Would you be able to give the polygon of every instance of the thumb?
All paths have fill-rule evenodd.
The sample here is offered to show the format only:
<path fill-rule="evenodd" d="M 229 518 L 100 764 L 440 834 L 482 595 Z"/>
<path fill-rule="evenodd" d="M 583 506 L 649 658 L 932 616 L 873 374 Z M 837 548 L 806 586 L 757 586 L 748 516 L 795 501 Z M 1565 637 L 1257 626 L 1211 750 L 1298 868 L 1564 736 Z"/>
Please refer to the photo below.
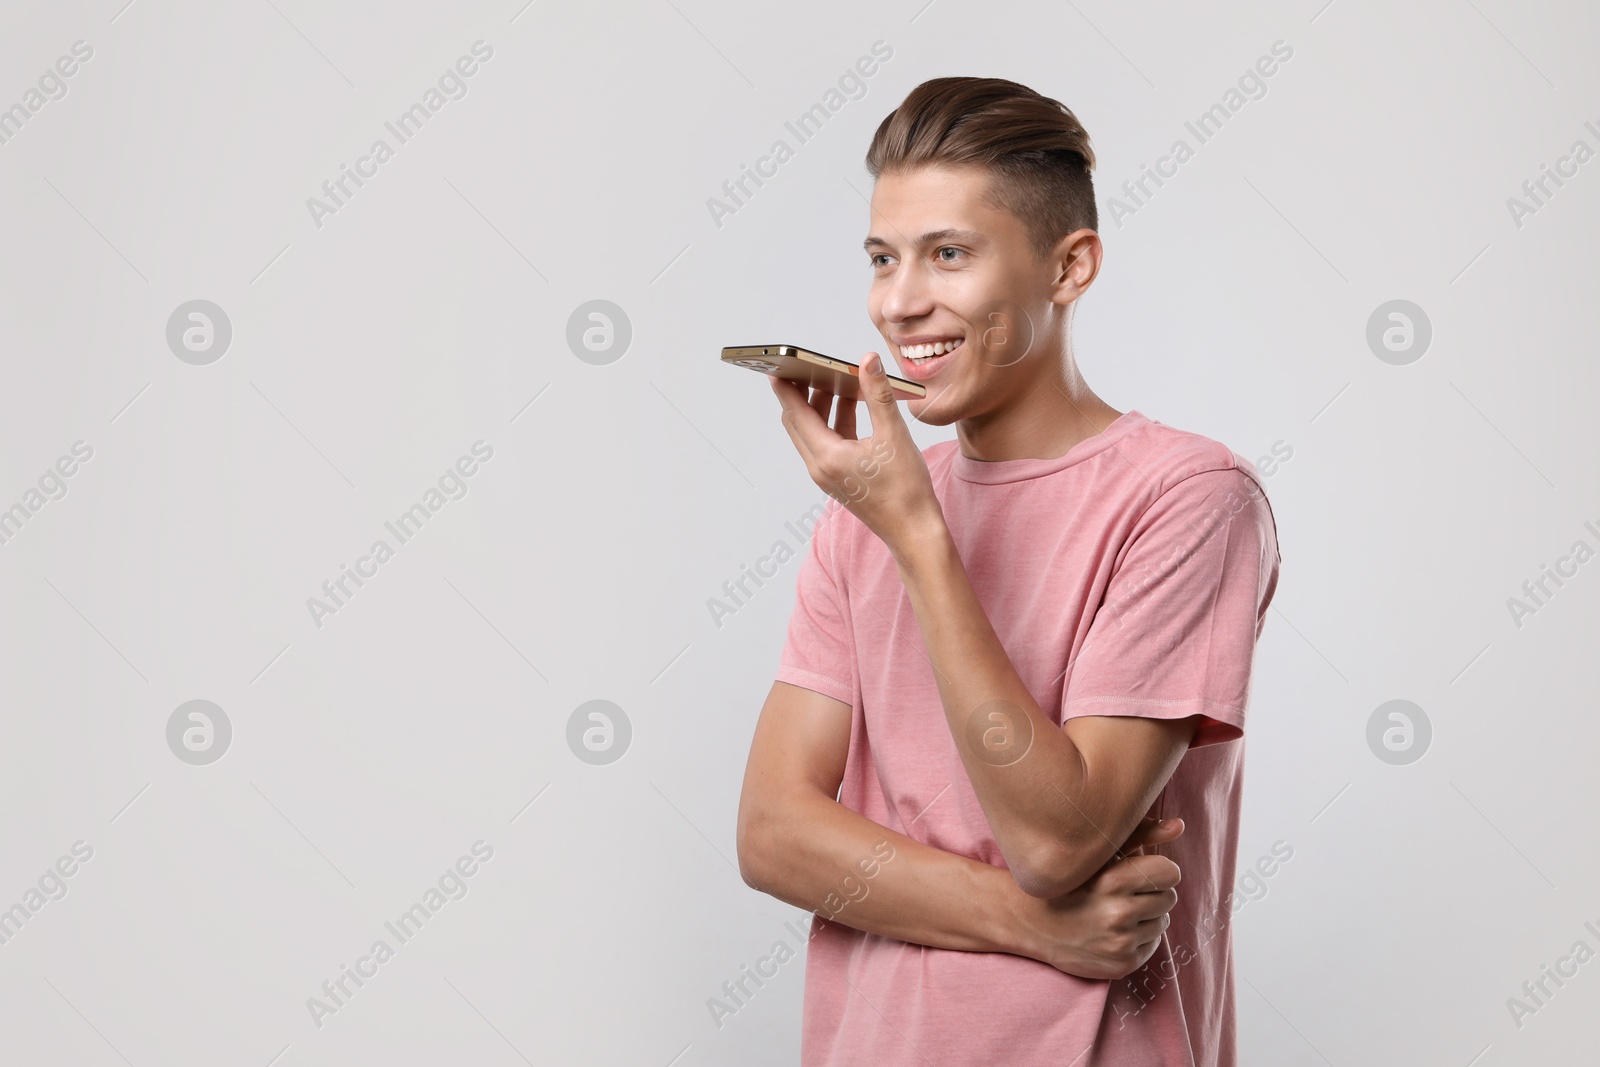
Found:
<path fill-rule="evenodd" d="M 898 423 L 904 425 L 893 389 L 878 352 L 868 352 L 861 365 L 863 386 L 873 423 L 874 434 L 880 431 L 880 419 L 886 420 L 881 425 L 886 426 Z"/>
<path fill-rule="evenodd" d="M 1141 822 L 1124 845 L 1124 851 L 1132 851 L 1141 845 L 1159 845 L 1171 842 L 1183 834 L 1184 826 L 1181 819 L 1173 818 L 1162 820 L 1146 816 Z"/>

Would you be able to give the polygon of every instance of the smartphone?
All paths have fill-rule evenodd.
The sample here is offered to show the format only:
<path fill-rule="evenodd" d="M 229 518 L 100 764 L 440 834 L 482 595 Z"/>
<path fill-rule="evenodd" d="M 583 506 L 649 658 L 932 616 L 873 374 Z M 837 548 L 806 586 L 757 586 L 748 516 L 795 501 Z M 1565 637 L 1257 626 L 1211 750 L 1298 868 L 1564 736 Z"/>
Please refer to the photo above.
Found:
<path fill-rule="evenodd" d="M 835 396 L 855 400 L 863 399 L 860 383 L 860 369 L 857 364 L 827 356 L 792 345 L 768 344 L 724 347 L 721 353 L 721 360 L 727 364 L 741 366 L 786 380 L 829 391 Z M 897 399 L 925 398 L 927 391 L 925 386 L 891 374 L 888 377 Z"/>

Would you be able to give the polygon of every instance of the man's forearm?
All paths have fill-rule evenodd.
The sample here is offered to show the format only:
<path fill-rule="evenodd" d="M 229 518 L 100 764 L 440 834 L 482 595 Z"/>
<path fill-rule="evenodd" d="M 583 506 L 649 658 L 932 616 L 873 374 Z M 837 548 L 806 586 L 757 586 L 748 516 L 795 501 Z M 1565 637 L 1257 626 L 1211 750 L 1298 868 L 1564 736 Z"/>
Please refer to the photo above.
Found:
<path fill-rule="evenodd" d="M 1029 955 L 1032 948 L 1023 925 L 1014 921 L 1020 892 L 1007 870 L 940 850 L 882 826 L 820 793 L 801 793 L 787 798 L 767 813 L 756 817 L 740 843 L 741 866 L 749 884 L 763 892 L 861 931 L 936 948 Z"/>
<path fill-rule="evenodd" d="M 1019 884 L 1034 895 L 1052 895 L 1073 887 L 1098 869 L 1131 827 L 1101 825 L 1109 820 L 1085 797 L 1088 772 L 1081 753 L 1065 732 L 1043 713 L 1010 660 L 976 594 L 943 518 L 926 523 L 922 534 L 900 546 L 894 557 L 920 626 L 950 730 L 976 794 L 998 844 Z M 1063 885 L 1062 872 L 1072 872 Z"/>

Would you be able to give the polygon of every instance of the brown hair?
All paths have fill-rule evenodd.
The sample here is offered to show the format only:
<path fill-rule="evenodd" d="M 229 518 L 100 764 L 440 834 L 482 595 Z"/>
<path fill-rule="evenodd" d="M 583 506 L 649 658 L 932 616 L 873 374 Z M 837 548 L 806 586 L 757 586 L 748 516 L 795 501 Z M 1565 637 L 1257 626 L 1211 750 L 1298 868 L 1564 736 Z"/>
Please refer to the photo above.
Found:
<path fill-rule="evenodd" d="M 1018 217 L 1027 228 L 1034 257 L 1042 260 L 1062 237 L 1081 228 L 1099 229 L 1091 173 L 1095 160 L 1088 135 L 1075 115 L 1064 105 L 1015 82 L 999 78 L 943 77 L 922 82 L 879 125 L 866 155 L 866 167 L 875 181 L 883 173 L 904 172 L 923 165 L 980 166 L 991 171 L 988 201 Z"/>

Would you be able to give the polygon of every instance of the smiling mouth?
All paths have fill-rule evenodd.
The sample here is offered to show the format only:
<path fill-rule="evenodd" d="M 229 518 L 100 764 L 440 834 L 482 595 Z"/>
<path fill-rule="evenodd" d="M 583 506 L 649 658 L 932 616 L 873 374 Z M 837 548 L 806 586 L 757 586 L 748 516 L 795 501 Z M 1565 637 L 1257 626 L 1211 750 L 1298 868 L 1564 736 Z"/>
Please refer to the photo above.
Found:
<path fill-rule="evenodd" d="M 921 366 L 944 355 L 948 354 L 961 346 L 963 339 L 950 340 L 928 344 L 901 346 L 900 354 L 914 365 Z"/>

